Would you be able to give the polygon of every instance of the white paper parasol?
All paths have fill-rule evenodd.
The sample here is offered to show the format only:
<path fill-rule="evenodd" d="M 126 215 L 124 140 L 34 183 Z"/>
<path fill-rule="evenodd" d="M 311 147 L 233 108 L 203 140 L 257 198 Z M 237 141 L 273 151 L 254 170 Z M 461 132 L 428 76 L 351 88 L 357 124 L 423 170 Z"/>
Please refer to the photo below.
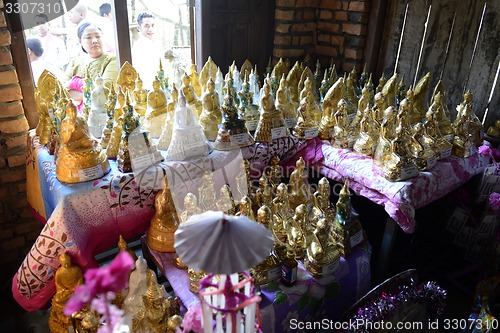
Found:
<path fill-rule="evenodd" d="M 187 265 L 195 269 L 217 274 L 227 274 L 243 272 L 260 263 L 269 255 L 273 247 L 273 237 L 270 231 L 262 225 L 251 220 L 244 216 L 233 216 L 214 211 L 208 211 L 202 214 L 192 216 L 185 222 L 180 224 L 175 234 L 175 248 L 178 255 Z"/>

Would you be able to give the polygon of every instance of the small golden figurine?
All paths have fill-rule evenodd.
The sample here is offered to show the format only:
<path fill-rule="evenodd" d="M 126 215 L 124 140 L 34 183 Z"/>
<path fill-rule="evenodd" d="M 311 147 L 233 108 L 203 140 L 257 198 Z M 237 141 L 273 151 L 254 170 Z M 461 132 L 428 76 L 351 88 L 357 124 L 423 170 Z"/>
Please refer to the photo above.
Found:
<path fill-rule="evenodd" d="M 200 81 L 199 75 L 196 68 L 196 64 L 192 63 L 190 67 L 190 72 L 189 76 L 190 78 L 190 82 L 193 87 L 194 91 L 195 92 L 197 97 L 201 97 L 202 95 L 202 87 Z"/>
<path fill-rule="evenodd" d="M 397 96 L 398 75 L 399 74 L 395 73 L 385 82 L 381 91 L 385 97 L 386 101 L 387 104 L 385 105 L 384 110 L 388 107 L 391 106 L 397 106 L 396 96 Z"/>
<path fill-rule="evenodd" d="M 319 106 L 315 103 L 313 95 L 311 91 L 309 91 L 306 97 L 301 100 L 300 105 L 298 109 L 298 116 L 297 123 L 294 129 L 294 134 L 297 138 L 304 139 L 312 139 L 318 136 L 318 122 L 313 116 L 321 113 Z"/>
<path fill-rule="evenodd" d="M 218 94 L 215 90 L 215 83 L 211 77 L 207 83 L 205 92 L 202 97 L 202 112 L 200 118 L 200 123 L 208 140 L 213 141 L 216 139 L 218 131 L 218 126 L 222 121 L 222 116 L 220 107 L 219 102 L 219 98 Z"/>
<path fill-rule="evenodd" d="M 374 157 L 373 158 L 374 162 L 377 166 L 382 167 L 388 160 L 390 156 L 391 142 L 394 137 L 395 131 L 396 110 L 393 106 L 389 106 L 384 112 L 383 120 L 381 125 L 379 138 L 378 143 L 375 149 Z"/>
<path fill-rule="evenodd" d="M 240 69 L 240 75 L 244 78 L 250 75 L 253 69 L 253 66 L 251 62 L 247 59 L 246 58 Z"/>
<path fill-rule="evenodd" d="M 282 78 L 281 78 L 279 87 L 276 93 L 276 108 L 283 116 L 285 122 L 285 126 L 289 129 L 295 127 L 297 120 L 297 116 L 295 108 L 293 103 L 289 95 L 289 90 L 284 74 Z"/>
<path fill-rule="evenodd" d="M 211 57 L 209 56 L 200 73 L 199 78 L 199 82 L 202 88 L 203 93 L 207 90 L 206 84 L 207 85 L 209 79 L 211 78 L 215 80 L 217 72 L 217 66 L 213 61 Z"/>
<path fill-rule="evenodd" d="M 287 242 L 287 230 L 293 216 L 294 212 L 290 205 L 288 198 L 288 187 L 285 183 L 280 183 L 276 189 L 276 197 L 272 199 L 273 221 L 273 232 L 275 236 L 280 242 L 285 243 Z"/>
<path fill-rule="evenodd" d="M 123 109 L 125 106 L 125 102 L 126 98 L 124 93 L 120 86 L 115 86 L 115 90 L 117 94 L 117 99 L 114 111 L 114 122 L 109 141 L 107 147 L 106 153 L 109 159 L 116 159 L 119 149 L 122 134 L 124 117 L 123 116 Z"/>
<path fill-rule="evenodd" d="M 408 151 L 409 141 L 410 140 L 403 127 L 400 124 L 396 129 L 395 137 L 391 142 L 390 154 L 386 162 L 383 166 L 384 177 L 391 181 L 399 181 L 408 179 L 418 175 L 418 169 L 415 164 Z"/>
<path fill-rule="evenodd" d="M 419 116 L 419 120 L 414 123 L 421 122 L 425 115 L 427 108 L 428 110 L 427 99 L 427 95 L 431 79 L 431 75 L 429 71 L 419 80 L 415 86 L 414 93 L 414 107 L 418 112 Z"/>
<path fill-rule="evenodd" d="M 255 131 L 259 122 L 260 116 L 259 110 L 258 106 L 253 103 L 254 93 L 250 89 L 250 85 L 246 76 L 242 86 L 242 90 L 238 94 L 240 103 L 238 113 L 245 121 L 246 128 L 251 132 Z"/>
<path fill-rule="evenodd" d="M 386 79 L 384 73 L 382 73 L 382 75 L 379 80 L 379 83 L 375 91 L 375 93 L 382 92 L 384 86 L 387 80 Z"/>
<path fill-rule="evenodd" d="M 147 103 L 148 107 L 145 119 L 144 126 L 149 132 L 153 138 L 159 138 L 166 120 L 167 114 L 167 99 L 165 94 L 162 89 L 161 91 L 160 82 L 157 77 L 156 77 L 152 84 L 153 86 L 153 90 L 147 94 Z"/>
<path fill-rule="evenodd" d="M 217 203 L 217 208 L 218 210 L 223 212 L 228 215 L 234 215 L 236 212 L 236 208 L 231 191 L 230 186 L 226 184 L 221 187 L 219 194 L 219 199 Z"/>
<path fill-rule="evenodd" d="M 182 78 L 182 84 L 181 89 L 186 99 L 186 102 L 193 111 L 194 114 L 197 120 L 200 116 L 202 111 L 202 104 L 197 95 L 191 83 L 191 79 L 185 72 Z"/>
<path fill-rule="evenodd" d="M 259 180 L 259 187 L 256 191 L 256 196 L 255 194 L 257 206 L 258 205 L 260 207 L 264 205 L 271 207 L 271 205 L 273 198 L 273 194 L 266 175 L 264 173 Z"/>
<path fill-rule="evenodd" d="M 295 109 L 296 109 L 299 104 L 300 101 L 299 96 L 299 83 L 301 76 L 303 70 L 299 61 L 296 61 L 294 65 L 286 77 L 286 81 L 290 90 L 290 97 Z"/>
<path fill-rule="evenodd" d="M 254 142 L 253 138 L 248 131 L 245 125 L 245 120 L 239 117 L 234 99 L 230 88 L 224 99 L 224 103 L 222 106 L 223 121 L 215 143 L 214 148 L 220 150 L 228 150 L 240 148 L 252 145 Z M 229 80 L 225 84 L 230 85 Z"/>
<path fill-rule="evenodd" d="M 344 83 L 343 78 L 339 78 L 329 89 L 324 97 L 322 105 L 323 113 L 321 121 L 319 127 L 319 137 L 323 140 L 333 139 L 334 134 L 334 127 L 338 124 L 334 116 L 338 109 L 338 105 L 343 96 L 343 87 Z"/>
<path fill-rule="evenodd" d="M 464 99 L 458 107 L 457 105 L 457 117 L 453 123 L 454 133 L 455 135 L 453 145 L 453 153 L 460 157 L 468 157 L 472 155 L 476 152 L 478 146 L 482 145 L 483 133 L 482 124 L 472 110 L 472 103 L 473 97 L 471 92 L 467 91 L 464 95 Z"/>
<path fill-rule="evenodd" d="M 138 74 L 134 67 L 127 61 L 125 61 L 125 62 L 120 68 L 116 82 L 122 88 L 124 92 L 128 90 L 128 91 L 132 93 L 135 90 L 136 86 L 136 82 L 138 75 Z"/>
<path fill-rule="evenodd" d="M 361 121 L 365 115 L 365 111 L 367 108 L 371 109 L 373 105 L 373 104 L 370 98 L 368 87 L 364 87 L 362 90 L 362 94 L 360 99 L 359 99 L 357 107 L 357 111 L 353 120 L 350 125 L 351 128 L 355 129 L 355 131 L 359 132 L 359 128 Z"/>
<path fill-rule="evenodd" d="M 189 193 L 185 196 L 184 201 L 184 210 L 181 214 L 181 220 L 182 222 L 186 222 L 191 216 L 202 213 L 202 211 L 198 205 L 198 200 L 196 196 L 192 193 Z"/>
<path fill-rule="evenodd" d="M 297 161 L 295 170 L 291 173 L 289 183 L 290 206 L 294 210 L 298 205 L 302 204 L 309 205 L 311 202 L 311 193 L 309 184 L 308 179 L 308 174 L 305 168 L 305 162 L 301 156 Z"/>
<path fill-rule="evenodd" d="M 236 216 L 245 216 L 254 221 L 255 221 L 255 217 L 253 207 L 253 203 L 250 197 L 248 196 L 244 196 L 241 200 L 239 206 L 239 210 Z"/>
<path fill-rule="evenodd" d="M 366 235 L 364 231 L 358 215 L 353 209 L 351 205 L 350 194 L 348 183 L 347 178 L 340 192 L 338 200 L 336 204 L 336 213 L 334 223 L 334 227 L 331 231 L 335 240 L 336 238 L 338 243 L 340 252 L 343 257 L 347 257 L 355 247 L 363 243 L 366 239 Z"/>
<path fill-rule="evenodd" d="M 364 111 L 362 119 L 359 126 L 359 136 L 354 145 L 353 148 L 354 151 L 360 154 L 368 156 L 372 156 L 376 146 L 379 134 L 376 121 L 373 117 L 373 113 L 369 106 Z"/>
<path fill-rule="evenodd" d="M 280 165 L 280 159 L 278 155 L 274 155 L 271 159 L 269 168 L 267 170 L 266 175 L 269 181 L 269 183 L 273 191 L 274 194 L 275 191 L 277 186 L 281 183 L 282 177 L 282 168 Z"/>
<path fill-rule="evenodd" d="M 40 119 L 36 129 L 36 133 L 40 138 L 39 140 L 40 144 L 47 145 L 55 144 L 55 142 L 51 142 L 51 136 L 54 132 L 57 134 L 55 140 L 59 134 L 61 122 L 64 118 L 64 111 L 65 105 L 61 105 L 61 103 L 66 96 L 61 84 L 55 76 L 51 72 L 44 70 L 39 79 L 35 95 L 37 107 L 37 111 L 39 115 Z"/>
<path fill-rule="evenodd" d="M 213 210 L 217 210 L 216 197 L 215 187 L 211 172 L 207 170 L 203 174 L 201 184 L 198 190 L 199 194 L 199 205 L 203 211 Z"/>
<path fill-rule="evenodd" d="M 147 233 L 146 240 L 149 247 L 158 252 L 175 252 L 174 243 L 174 234 L 177 229 L 180 222 L 170 189 L 166 175 L 162 182 L 162 189 L 157 194 L 155 200 L 155 213 Z"/>
<path fill-rule="evenodd" d="M 307 209 L 305 205 L 301 204 L 295 209 L 295 213 L 291 220 L 287 228 L 287 238 L 288 244 L 293 251 L 294 255 L 296 259 L 303 259 L 308 245 L 306 231 L 307 230 L 303 228 L 309 226 L 304 226 L 304 222 L 306 218 L 307 213 Z"/>
<path fill-rule="evenodd" d="M 143 87 L 143 81 L 141 80 L 139 75 L 138 74 L 136 81 L 136 87 L 133 93 L 134 98 L 135 102 L 135 109 L 137 113 L 141 116 L 145 116 L 146 114 L 148 103 L 148 90 L 144 88 Z"/>
<path fill-rule="evenodd" d="M 359 100 L 355 91 L 357 76 L 356 78 L 357 75 L 354 67 L 353 71 L 349 72 L 349 73 L 344 81 L 345 87 L 345 96 L 344 98 L 351 104 L 355 106 L 359 105 L 358 104 L 358 100 Z"/>
<path fill-rule="evenodd" d="M 135 262 L 138 258 L 136 254 L 133 250 L 129 248 L 127 243 L 125 239 L 124 239 L 122 235 L 119 235 L 119 239 L 117 245 L 118 249 L 121 251 L 125 251 L 130 254 L 130 255 Z"/>
<path fill-rule="evenodd" d="M 104 150 L 107 148 L 111 135 L 114 124 L 114 113 L 117 100 L 117 96 L 114 83 L 111 87 L 107 102 L 106 102 L 105 106 L 107 117 L 107 121 L 106 125 L 103 130 L 101 137 L 101 146 Z"/>
<path fill-rule="evenodd" d="M 254 138 L 256 142 L 270 142 L 275 139 L 289 136 L 289 131 L 285 124 L 283 114 L 275 108 L 274 99 L 271 94 L 270 86 L 265 81 L 263 88 L 263 94 L 260 101 L 260 119 L 254 134 Z"/>
<path fill-rule="evenodd" d="M 173 126 L 174 112 L 177 107 L 178 102 L 179 93 L 174 83 L 171 93 L 171 97 L 167 105 L 167 113 L 163 127 L 158 142 L 158 149 L 163 150 L 168 150 L 172 138 Z"/>
<path fill-rule="evenodd" d="M 347 101 L 342 98 L 337 105 L 337 109 L 333 117 L 335 124 L 331 133 L 331 143 L 334 148 L 347 149 L 345 148 L 351 147 L 355 143 L 351 139 L 352 136 L 349 130 L 349 121 L 347 111 Z"/>
<path fill-rule="evenodd" d="M 422 115 L 420 110 L 417 107 L 417 105 L 415 99 L 415 95 L 411 86 L 410 87 L 407 92 L 406 97 L 404 100 L 407 102 L 407 109 L 406 107 L 407 112 L 406 117 L 408 118 L 410 125 L 413 125 L 417 123 L 422 121 L 423 117 L 423 114 L 425 114 L 425 110 Z"/>
<path fill-rule="evenodd" d="M 300 77 L 298 89 L 299 95 L 299 100 L 302 100 L 307 94 L 310 90 L 312 92 L 315 102 L 319 102 L 318 90 L 315 84 L 314 75 L 310 68 L 306 63 Z M 321 113 L 315 118 L 318 122 L 320 121 Z"/>
<path fill-rule="evenodd" d="M 71 258 L 68 253 L 64 252 L 58 257 L 61 265 L 57 270 L 55 274 L 55 284 L 56 292 L 52 299 L 52 310 L 51 310 L 48 322 L 49 326 L 51 332 L 60 333 L 68 332 L 68 327 L 71 326 L 71 317 L 67 317 L 63 313 L 64 308 L 70 297 L 73 293 L 76 286 L 83 284 L 83 275 L 80 267 L 72 263 Z"/>
<path fill-rule="evenodd" d="M 326 218 L 321 218 L 317 223 L 312 235 L 311 240 L 306 252 L 305 263 L 305 267 L 314 277 L 329 277 L 336 271 L 340 264 L 340 253 L 334 239 L 329 232 L 328 224 Z"/>
<path fill-rule="evenodd" d="M 446 158 L 451 155 L 452 145 L 448 140 L 444 138 L 440 130 L 440 127 L 436 116 L 436 112 L 441 112 L 439 104 L 440 93 L 438 93 L 434 101 L 429 108 L 426 114 L 426 119 L 424 123 L 424 131 L 423 144 L 428 146 L 436 152 L 438 160 Z"/>
<path fill-rule="evenodd" d="M 431 103 L 436 105 L 435 108 L 436 120 L 439 126 L 439 130 L 444 137 L 448 142 L 452 143 L 454 134 L 451 121 L 450 119 L 450 115 L 445 102 L 444 101 L 444 96 L 441 92 L 437 92 L 437 93 L 434 97 L 434 101 Z"/>
<path fill-rule="evenodd" d="M 426 135 L 424 126 L 422 123 L 418 123 L 413 126 L 413 135 L 412 133 L 413 140 L 418 141 L 422 147 L 422 151 L 415 156 L 415 162 L 420 171 L 426 171 L 432 169 L 435 165 L 437 161 L 437 154 L 434 150 L 431 145 L 425 144 L 425 139 Z"/>
<path fill-rule="evenodd" d="M 281 275 L 281 261 L 273 249 L 267 258 L 261 263 L 251 269 L 251 273 L 253 278 L 256 285 L 262 285 L 279 279 Z M 257 215 L 257 221 L 266 227 L 267 229 L 271 229 L 272 223 L 272 214 L 271 210 L 268 206 L 264 205 L 259 208 Z"/>
<path fill-rule="evenodd" d="M 321 218 L 325 218 L 329 221 L 333 221 L 335 217 L 335 211 L 332 206 L 330 200 L 330 186 L 327 177 L 322 177 L 318 183 L 318 187 L 317 191 L 313 194 L 314 201 L 314 205 L 311 212 L 310 217 L 310 224 L 315 228 L 317 223 Z"/>
<path fill-rule="evenodd" d="M 106 155 L 97 142 L 90 133 L 85 119 L 77 113 L 76 107 L 70 99 L 66 106 L 66 116 L 61 124 L 61 142 L 56 165 L 56 174 L 59 181 L 69 183 L 74 183 L 92 180 L 99 178 L 110 171 L 110 167 Z"/>

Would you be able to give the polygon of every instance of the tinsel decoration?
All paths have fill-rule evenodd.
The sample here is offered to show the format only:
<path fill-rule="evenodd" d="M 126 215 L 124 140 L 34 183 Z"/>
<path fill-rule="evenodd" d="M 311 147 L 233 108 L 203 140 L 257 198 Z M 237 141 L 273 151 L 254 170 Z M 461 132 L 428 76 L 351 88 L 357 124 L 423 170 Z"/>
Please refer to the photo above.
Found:
<path fill-rule="evenodd" d="M 381 292 L 380 296 L 370 301 L 363 307 L 358 309 L 357 314 L 348 321 L 361 324 L 354 329 L 342 330 L 338 332 L 368 333 L 375 331 L 371 328 L 375 326 L 369 324 L 384 321 L 386 322 L 391 320 L 401 306 L 406 303 L 415 304 L 421 304 L 425 305 L 427 314 L 430 319 L 434 319 L 443 313 L 446 303 L 446 291 L 440 287 L 434 282 L 428 282 L 421 284 L 412 283 L 408 285 L 399 286 L 395 292 Z"/>

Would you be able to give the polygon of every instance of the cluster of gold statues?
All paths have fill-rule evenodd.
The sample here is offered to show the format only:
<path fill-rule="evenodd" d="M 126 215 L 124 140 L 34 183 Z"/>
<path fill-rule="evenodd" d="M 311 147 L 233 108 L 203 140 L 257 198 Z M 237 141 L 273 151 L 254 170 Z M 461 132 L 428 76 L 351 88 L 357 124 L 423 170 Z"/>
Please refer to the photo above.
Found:
<path fill-rule="evenodd" d="M 173 333 L 181 327 L 183 319 L 180 315 L 180 300 L 176 297 L 168 296 L 163 285 L 159 284 L 155 273 L 147 267 L 145 259 L 136 257 L 134 252 L 128 248 L 126 241 L 120 236 L 118 247 L 120 251 L 127 251 L 135 261 L 135 268 L 130 272 L 128 287 L 117 293 L 113 304 L 124 311 L 122 322 L 132 326 L 128 328 L 131 332 Z M 71 331 L 77 333 L 96 333 L 101 326 L 99 314 L 87 304 L 79 311 L 70 316 L 65 316 L 63 310 L 77 286 L 84 283 L 82 271 L 76 264 L 72 263 L 70 255 L 64 251 L 59 257 L 61 266 L 57 270 L 55 276 L 56 292 L 52 300 L 52 307 L 48 323 L 52 333 L 61 333 Z"/>

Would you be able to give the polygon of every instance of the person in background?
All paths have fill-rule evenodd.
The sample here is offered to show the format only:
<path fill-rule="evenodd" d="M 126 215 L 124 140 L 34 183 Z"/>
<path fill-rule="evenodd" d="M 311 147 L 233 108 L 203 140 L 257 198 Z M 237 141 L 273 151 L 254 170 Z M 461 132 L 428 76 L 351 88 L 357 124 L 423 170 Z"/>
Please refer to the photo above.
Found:
<path fill-rule="evenodd" d="M 66 86 L 69 90 L 71 96 L 77 103 L 83 101 L 83 95 L 82 88 L 85 82 L 85 78 L 88 73 L 93 80 L 99 74 L 103 79 L 105 84 L 109 89 L 116 80 L 118 73 L 118 65 L 116 60 L 116 56 L 109 54 L 104 51 L 103 40 L 103 34 L 101 29 L 95 25 L 89 22 L 85 22 L 78 27 L 77 35 L 82 49 L 85 54 L 73 59 L 68 66 L 66 73 L 67 81 Z"/>
<path fill-rule="evenodd" d="M 46 63 L 59 68 L 60 70 L 64 70 L 69 61 L 67 50 L 63 40 L 50 32 L 50 25 L 48 21 L 48 17 L 44 14 L 36 14 L 35 17 L 35 22 L 37 26 L 38 34 L 42 47 L 44 51 L 41 59 Z"/>
<path fill-rule="evenodd" d="M 86 22 L 87 14 L 87 6 L 83 2 L 85 1 L 79 1 L 67 14 L 68 19 L 70 23 L 70 26 L 50 30 L 53 34 L 58 35 L 65 36 L 66 42 L 66 48 L 68 53 L 69 59 L 80 56 L 82 53 L 80 44 L 76 37 L 79 26 Z"/>
<path fill-rule="evenodd" d="M 43 59 L 44 49 L 41 41 L 37 38 L 30 38 L 26 40 L 28 52 L 28 56 L 30 61 L 33 79 L 35 87 L 37 86 L 38 80 L 42 73 L 46 69 L 53 73 L 60 80 L 64 77 L 64 73 L 57 67 L 47 63 Z"/>
<path fill-rule="evenodd" d="M 111 12 L 111 4 L 107 3 L 103 3 L 99 8 L 99 13 L 100 17 L 98 22 L 104 34 L 104 44 L 106 52 L 114 54 L 115 52 L 116 46 L 114 28 L 113 16 Z"/>
<path fill-rule="evenodd" d="M 146 89 L 151 90 L 153 82 L 160 66 L 160 60 L 164 66 L 163 51 L 159 44 L 154 39 L 156 27 L 155 26 L 155 16 L 150 13 L 142 12 L 137 16 L 137 28 L 139 33 L 139 37 L 132 47 L 132 59 L 134 68 L 136 69 L 140 76 Z"/>

